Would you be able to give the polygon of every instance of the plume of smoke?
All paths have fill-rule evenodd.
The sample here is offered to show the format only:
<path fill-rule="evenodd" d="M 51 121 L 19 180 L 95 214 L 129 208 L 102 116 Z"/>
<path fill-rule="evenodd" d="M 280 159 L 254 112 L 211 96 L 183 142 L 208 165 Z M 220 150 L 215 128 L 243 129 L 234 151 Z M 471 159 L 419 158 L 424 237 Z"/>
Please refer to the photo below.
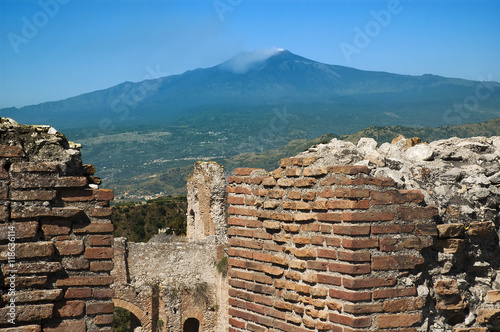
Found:
<path fill-rule="evenodd" d="M 259 50 L 252 52 L 245 52 L 239 54 L 227 61 L 222 64 L 222 68 L 233 72 L 238 74 L 242 74 L 246 72 L 250 69 L 255 65 L 260 63 L 266 60 L 272 56 L 285 50 L 282 48 L 278 48 L 274 47 L 269 49 Z"/>

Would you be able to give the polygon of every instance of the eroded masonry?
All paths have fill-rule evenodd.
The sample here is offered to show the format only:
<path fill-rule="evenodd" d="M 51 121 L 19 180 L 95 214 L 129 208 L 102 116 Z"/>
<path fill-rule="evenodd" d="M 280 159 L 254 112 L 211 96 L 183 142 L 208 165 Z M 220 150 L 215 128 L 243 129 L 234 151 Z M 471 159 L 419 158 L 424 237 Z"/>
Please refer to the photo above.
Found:
<path fill-rule="evenodd" d="M 277 170 L 238 168 L 228 174 L 216 163 L 197 163 L 188 183 L 188 234 L 184 239 L 159 234 L 147 243 L 133 243 L 124 238 L 112 239 L 109 202 L 113 193 L 99 187 L 91 166 L 82 165 L 78 145 L 71 143 L 50 127 L 18 125 L 3 119 L 0 129 L 0 224 L 2 291 L 0 331 L 111 331 L 113 306 L 125 308 L 133 314 L 133 327 L 147 331 L 459 331 L 482 332 L 500 330 L 500 252 L 498 232 L 500 220 L 500 137 L 455 138 L 427 143 L 401 137 L 379 146 L 373 139 L 362 139 L 356 144 L 336 140 L 313 147 L 297 156 L 283 160 Z M 15 265 L 10 266 L 10 234 L 11 227 L 15 227 Z M 12 284 L 15 289 L 15 327 L 10 322 Z"/>

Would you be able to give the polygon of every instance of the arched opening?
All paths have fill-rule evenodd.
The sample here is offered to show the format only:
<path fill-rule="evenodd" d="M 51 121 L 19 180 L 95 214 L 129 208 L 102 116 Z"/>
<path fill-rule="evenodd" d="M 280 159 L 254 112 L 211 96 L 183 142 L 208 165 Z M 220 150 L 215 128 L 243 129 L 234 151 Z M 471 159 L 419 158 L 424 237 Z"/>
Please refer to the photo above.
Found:
<path fill-rule="evenodd" d="M 151 331 L 151 320 L 147 313 L 142 311 L 142 310 L 133 304 L 123 300 L 117 299 L 113 299 L 115 307 L 115 321 L 116 323 L 114 327 L 115 332 Z M 122 315 L 117 317 L 117 313 Z M 116 325 L 121 322 L 120 326 Z"/>
<path fill-rule="evenodd" d="M 184 323 L 183 328 L 183 332 L 199 332 L 199 328 L 200 324 L 197 318 L 188 318 Z"/>

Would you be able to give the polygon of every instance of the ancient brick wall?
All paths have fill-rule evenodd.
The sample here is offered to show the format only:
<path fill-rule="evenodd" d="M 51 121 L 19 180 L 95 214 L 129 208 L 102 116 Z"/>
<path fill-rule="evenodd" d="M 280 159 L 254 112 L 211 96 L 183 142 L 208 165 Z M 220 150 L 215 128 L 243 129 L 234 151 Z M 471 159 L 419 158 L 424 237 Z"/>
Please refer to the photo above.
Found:
<path fill-rule="evenodd" d="M 436 234 L 434 218 L 438 213 L 437 208 L 421 206 L 423 195 L 420 191 L 393 189 L 394 181 L 389 178 L 377 178 L 369 176 L 369 169 L 364 166 L 341 166 L 319 167 L 310 166 L 315 158 L 293 158 L 283 160 L 280 167 L 270 175 L 261 170 L 237 169 L 229 180 L 229 219 L 230 311 L 232 331 L 263 331 L 274 328 L 285 331 L 335 331 L 376 330 L 408 328 L 423 320 L 423 302 L 417 293 L 420 268 L 426 262 L 420 251 L 432 245 L 432 235 Z"/>
<path fill-rule="evenodd" d="M 282 160 L 281 167 L 272 172 L 256 169 L 236 169 L 228 179 L 229 295 L 231 331 L 424 331 L 486 332 L 500 330 L 500 250 L 498 236 L 500 209 L 500 137 L 455 138 L 423 144 L 419 139 L 398 139 L 380 146 L 372 139 L 361 139 L 357 145 L 336 140 L 313 147 L 293 158 Z"/>
<path fill-rule="evenodd" d="M 112 191 L 98 188 L 93 167 L 82 165 L 79 146 L 66 140 L 64 136 L 47 126 L 23 126 L 1 118 L 0 129 L 0 277 L 2 285 L 2 296 L 0 304 L 0 331 L 40 331 L 55 332 L 112 331 L 113 313 L 112 291 L 109 286 L 113 282 L 110 273 L 113 266 L 113 241 L 109 202 L 113 197 Z"/>

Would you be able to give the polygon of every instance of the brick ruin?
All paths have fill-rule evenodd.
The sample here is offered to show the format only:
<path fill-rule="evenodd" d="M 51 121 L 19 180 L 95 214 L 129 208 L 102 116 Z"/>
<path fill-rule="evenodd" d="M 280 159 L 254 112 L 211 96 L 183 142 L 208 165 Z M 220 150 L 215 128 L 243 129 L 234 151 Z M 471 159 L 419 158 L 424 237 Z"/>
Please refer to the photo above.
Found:
<path fill-rule="evenodd" d="M 361 139 L 357 145 L 336 140 L 313 147 L 297 156 L 282 160 L 279 168 L 271 172 L 260 169 L 237 168 L 228 177 L 216 163 L 197 163 L 188 183 L 188 234 L 184 239 L 158 234 L 149 243 L 133 243 L 124 238 L 113 239 L 109 205 L 113 192 L 100 188 L 92 167 L 82 164 L 78 145 L 67 141 L 64 136 L 47 126 L 21 126 L 3 119 L 0 128 L 0 231 L 2 292 L 0 331 L 111 331 L 113 306 L 125 308 L 133 314 L 133 323 L 144 331 L 438 331 L 475 332 L 500 331 L 500 251 L 498 233 L 500 218 L 500 138 L 450 139 L 428 143 L 402 138 L 380 145 L 370 139 Z M 10 282 L 13 267 L 15 271 L 15 328 L 9 324 Z M 9 263 L 10 226 L 15 228 L 15 262 Z M 227 277 L 216 265 L 222 266 L 226 257 L 228 265 Z"/>
<path fill-rule="evenodd" d="M 67 141 L 65 137 L 48 126 L 20 126 L 8 120 L 1 119 L 0 128 L 0 277 L 2 285 L 2 293 L 0 311 L 0 331 L 33 332 L 39 331 L 56 332 L 112 331 L 114 305 L 112 301 L 113 294 L 110 272 L 113 267 L 113 243 L 110 202 L 113 198 L 112 191 L 98 188 L 99 179 L 93 176 L 95 170 L 89 165 L 82 165 L 79 145 Z"/>

